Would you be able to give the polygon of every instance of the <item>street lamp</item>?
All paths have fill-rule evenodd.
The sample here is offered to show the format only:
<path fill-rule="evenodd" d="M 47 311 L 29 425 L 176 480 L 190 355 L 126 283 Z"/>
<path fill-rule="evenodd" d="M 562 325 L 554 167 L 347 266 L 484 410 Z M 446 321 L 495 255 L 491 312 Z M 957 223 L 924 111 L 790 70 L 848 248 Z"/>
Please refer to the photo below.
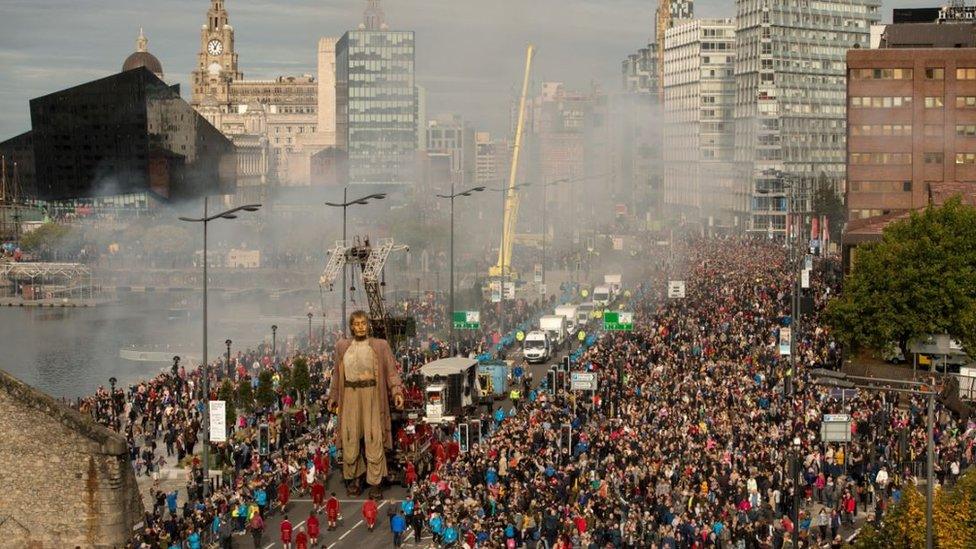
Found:
<path fill-rule="evenodd" d="M 117 381 L 116 377 L 112 376 L 109 379 L 111 390 L 111 398 L 110 400 L 113 418 L 113 423 L 117 414 L 115 390 L 116 385 Z"/>
<path fill-rule="evenodd" d="M 794 437 L 792 442 L 793 448 L 793 496 L 793 518 L 792 547 L 795 549 L 799 547 L 799 518 L 800 496 L 800 473 L 801 459 L 800 455 L 801 447 L 801 439 L 798 437 Z"/>
<path fill-rule="evenodd" d="M 210 394 L 209 366 L 207 352 L 207 334 L 208 324 L 207 269 L 208 265 L 207 256 L 207 238 L 209 222 L 218 219 L 226 219 L 231 220 L 237 217 L 236 212 L 243 211 L 254 212 L 260 209 L 261 204 L 249 204 L 241 206 L 213 215 L 208 216 L 208 197 L 204 196 L 204 217 L 198 218 L 178 217 L 180 221 L 203 224 L 203 327 L 202 341 L 203 394 L 207 401 L 207 408 L 203 418 L 205 438 L 203 445 L 203 494 L 205 499 L 209 494 L 209 456 L 210 434 L 209 406 Z M 174 357 L 174 372 L 178 361 L 178 357 Z"/>
<path fill-rule="evenodd" d="M 500 332 L 504 337 L 505 331 L 505 320 L 502 311 L 502 302 L 504 302 L 506 273 L 505 266 L 506 261 L 505 254 L 505 235 L 506 231 L 505 222 L 505 206 L 508 193 L 512 193 L 521 188 L 531 187 L 531 183 L 521 183 L 515 185 L 499 188 L 487 188 L 488 191 L 500 193 L 502 199 L 501 203 L 502 207 L 501 212 L 501 233 L 499 274 L 501 281 L 501 297 L 498 308 L 500 325 Z"/>
<path fill-rule="evenodd" d="M 934 491 L 934 429 L 935 417 L 934 412 L 936 392 L 933 385 L 913 381 L 857 376 L 850 375 L 832 370 L 814 369 L 811 373 L 811 379 L 817 385 L 850 389 L 854 388 L 866 390 L 898 392 L 927 398 L 927 438 L 926 505 L 926 549 L 933 549 L 934 544 L 933 513 Z"/>
<path fill-rule="evenodd" d="M 225 340 L 226 350 L 226 359 L 227 377 L 231 380 L 233 377 L 233 372 L 231 366 L 231 348 L 232 340 L 230 339 Z"/>
<path fill-rule="evenodd" d="M 312 345 L 312 319 L 314 315 L 311 311 L 307 313 L 308 323 L 308 346 L 311 351 Z"/>
<path fill-rule="evenodd" d="M 276 324 L 271 326 L 272 334 L 272 340 L 273 346 L 272 351 L 272 355 L 276 360 L 277 358 L 276 347 L 276 333 L 278 328 Z"/>
<path fill-rule="evenodd" d="M 349 206 L 358 205 L 364 205 L 368 204 L 370 200 L 381 200 L 387 197 L 386 193 L 375 193 L 356 199 L 350 201 L 347 197 L 348 186 L 343 188 L 343 203 L 324 202 L 326 206 L 341 208 L 343 212 L 342 221 L 342 234 L 343 244 L 344 246 L 347 238 L 346 232 L 347 226 L 347 210 Z M 341 322 L 343 337 L 345 337 L 347 320 L 346 315 L 347 298 L 346 279 L 346 266 L 343 264 L 342 277 L 342 290 L 343 294 L 342 299 Z"/>
<path fill-rule="evenodd" d="M 455 278 L 454 249 L 454 203 L 456 198 L 461 197 L 469 197 L 475 192 L 481 192 L 487 189 L 483 186 L 474 187 L 462 192 L 454 193 L 454 184 L 452 178 L 451 190 L 451 194 L 447 195 L 437 194 L 436 197 L 450 200 L 450 281 L 449 302 L 448 321 L 450 325 L 450 340 L 449 340 L 452 357 L 455 353 L 454 347 L 455 343 L 455 338 L 453 321 L 454 303 Z"/>

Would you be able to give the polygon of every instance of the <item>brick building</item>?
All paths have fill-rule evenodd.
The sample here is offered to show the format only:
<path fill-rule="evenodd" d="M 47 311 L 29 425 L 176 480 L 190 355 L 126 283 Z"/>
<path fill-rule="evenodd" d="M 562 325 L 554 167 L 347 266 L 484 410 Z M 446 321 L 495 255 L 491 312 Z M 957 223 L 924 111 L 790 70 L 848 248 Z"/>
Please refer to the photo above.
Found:
<path fill-rule="evenodd" d="M 906 48 L 892 47 L 885 49 L 856 49 L 848 52 L 848 175 L 847 202 L 849 225 L 845 234 L 845 251 L 857 243 L 876 238 L 879 233 L 876 221 L 890 221 L 931 203 L 938 204 L 957 193 L 969 198 L 976 187 L 976 48 Z"/>
<path fill-rule="evenodd" d="M 122 436 L 94 423 L 88 418 L 0 370 L 0 485 L 4 491 L 0 499 L 0 546 L 36 549 L 71 547 L 123 547 L 144 514 L 144 509 L 129 459 L 126 441 Z"/>

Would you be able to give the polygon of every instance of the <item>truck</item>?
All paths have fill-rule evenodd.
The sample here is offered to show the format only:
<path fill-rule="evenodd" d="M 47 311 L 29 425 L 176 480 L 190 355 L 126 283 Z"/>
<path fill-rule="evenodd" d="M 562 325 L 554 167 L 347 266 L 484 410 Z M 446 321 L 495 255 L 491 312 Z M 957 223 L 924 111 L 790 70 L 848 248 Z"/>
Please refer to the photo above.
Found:
<path fill-rule="evenodd" d="M 599 285 L 594 288 L 592 300 L 594 304 L 604 307 L 608 306 L 613 299 L 613 293 L 611 287 L 607 285 Z"/>
<path fill-rule="evenodd" d="M 477 405 L 477 399 L 481 392 L 479 382 L 476 359 L 463 357 L 451 357 L 433 361 L 423 366 L 420 371 L 425 381 L 425 421 L 429 423 L 437 423 L 450 422 L 465 415 Z"/>
<path fill-rule="evenodd" d="M 604 284 L 610 287 L 613 295 L 617 295 L 621 292 L 622 286 L 622 274 L 605 274 L 604 277 Z"/>
<path fill-rule="evenodd" d="M 488 360 L 490 361 L 481 362 L 478 367 L 478 372 L 480 388 L 480 395 L 483 402 L 506 397 L 508 394 L 508 379 L 510 370 L 510 366 L 507 361 L 497 360 Z"/>
<path fill-rule="evenodd" d="M 532 363 L 543 363 L 547 361 L 551 358 L 553 351 L 550 339 L 547 333 L 541 330 L 529 331 L 523 342 L 523 355 L 527 362 Z"/>
<path fill-rule="evenodd" d="M 586 302 L 579 305 L 577 309 L 577 325 L 581 328 L 589 324 L 590 321 L 596 308 L 595 304 L 592 302 Z"/>
<path fill-rule="evenodd" d="M 567 339 L 566 318 L 560 315 L 543 315 L 539 321 L 539 328 L 548 335 L 554 350 L 560 349 Z"/>
<path fill-rule="evenodd" d="M 564 304 L 556 307 L 553 314 L 563 316 L 566 320 L 566 331 L 571 336 L 575 335 L 577 329 L 577 316 L 578 306 L 571 304 Z"/>

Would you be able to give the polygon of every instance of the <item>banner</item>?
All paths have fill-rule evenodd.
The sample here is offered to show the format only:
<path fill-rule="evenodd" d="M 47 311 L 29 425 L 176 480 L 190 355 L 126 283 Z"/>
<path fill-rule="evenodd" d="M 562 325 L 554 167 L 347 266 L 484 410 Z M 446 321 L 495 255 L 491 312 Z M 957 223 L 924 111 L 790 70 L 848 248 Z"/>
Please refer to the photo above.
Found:
<path fill-rule="evenodd" d="M 780 327 L 779 352 L 782 357 L 791 354 L 791 328 L 787 327 Z"/>
<path fill-rule="evenodd" d="M 227 440 L 226 425 L 226 402 L 221 400 L 209 400 L 210 432 L 210 442 L 224 442 Z"/>
<path fill-rule="evenodd" d="M 813 216 L 811 220 L 811 226 L 810 237 L 811 241 L 815 240 L 819 240 L 820 234 L 820 230 L 819 219 L 817 216 Z"/>

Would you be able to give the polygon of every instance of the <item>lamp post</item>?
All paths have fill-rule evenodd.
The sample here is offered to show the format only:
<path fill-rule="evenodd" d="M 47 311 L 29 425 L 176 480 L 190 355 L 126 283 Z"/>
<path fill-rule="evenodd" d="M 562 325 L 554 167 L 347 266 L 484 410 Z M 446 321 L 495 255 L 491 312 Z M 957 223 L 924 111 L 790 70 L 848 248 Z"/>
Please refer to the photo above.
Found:
<path fill-rule="evenodd" d="M 877 391 L 889 391 L 927 397 L 927 443 L 926 486 L 926 549 L 933 549 L 934 545 L 933 511 L 934 493 L 934 424 L 935 418 L 934 409 L 937 392 L 934 387 L 934 383 L 928 384 L 913 381 L 855 376 L 831 370 L 817 369 L 811 371 L 811 378 L 817 385 L 850 389 L 853 388 Z"/>
<path fill-rule="evenodd" d="M 225 340 L 226 350 L 226 358 L 227 378 L 232 379 L 233 377 L 233 371 L 231 367 L 231 350 L 232 340 L 230 339 Z"/>
<path fill-rule="evenodd" d="M 203 217 L 199 218 L 178 217 L 180 221 L 203 224 L 203 318 L 202 347 L 203 395 L 207 400 L 207 408 L 204 414 L 203 469 L 203 494 L 205 499 L 209 494 L 209 455 L 210 433 L 209 408 L 210 390 L 209 368 L 207 350 L 208 308 L 207 287 L 207 236 L 209 222 L 218 219 L 226 219 L 231 220 L 237 217 L 236 212 L 242 211 L 253 212 L 259 210 L 262 204 L 248 204 L 208 216 L 208 197 L 204 197 L 204 208 Z M 174 357 L 174 373 L 179 361 L 178 357 Z"/>
<path fill-rule="evenodd" d="M 387 197 L 386 193 L 375 193 L 356 199 L 350 201 L 347 197 L 348 186 L 343 188 L 343 203 L 324 202 L 326 206 L 342 208 L 342 238 L 344 245 L 347 238 L 346 232 L 347 226 L 347 210 L 349 206 L 356 205 L 364 205 L 368 204 L 370 200 L 381 200 Z M 346 334 L 347 322 L 346 314 L 347 300 L 346 275 L 346 266 L 343 264 L 342 275 L 342 296 L 341 323 L 344 338 Z"/>
<path fill-rule="evenodd" d="M 272 356 L 277 360 L 276 343 L 276 333 L 278 328 L 276 324 L 271 326 L 272 334 Z"/>
<path fill-rule="evenodd" d="M 116 400 L 115 389 L 117 381 L 116 377 L 112 376 L 109 380 L 111 391 L 110 396 L 110 400 L 113 418 L 113 422 L 115 421 L 115 417 L 117 414 Z"/>
<path fill-rule="evenodd" d="M 472 193 L 485 191 L 486 187 L 482 186 L 474 187 L 462 192 L 454 193 L 454 183 L 452 178 L 451 190 L 451 194 L 447 195 L 437 194 L 437 198 L 450 199 L 450 282 L 449 301 L 448 320 L 450 327 L 450 336 L 449 341 L 452 357 L 455 353 L 455 332 L 453 323 L 455 280 L 454 245 L 454 207 L 455 199 L 459 197 L 470 197 Z"/>
<path fill-rule="evenodd" d="M 310 350 L 312 347 L 312 319 L 314 315 L 311 311 L 307 313 L 308 323 L 308 346 Z"/>
<path fill-rule="evenodd" d="M 494 188 L 486 189 L 493 192 L 497 192 L 501 194 L 501 232 L 499 276 L 500 274 L 501 296 L 498 308 L 500 327 L 500 331 L 503 337 L 505 333 L 505 320 L 502 311 L 502 304 L 504 300 L 506 286 L 505 282 L 507 277 L 505 265 L 506 264 L 505 249 L 505 235 L 506 231 L 505 222 L 506 198 L 510 192 L 513 195 L 516 190 L 531 186 L 531 183 L 521 183 L 510 187 Z"/>
<path fill-rule="evenodd" d="M 793 516 L 792 547 L 795 549 L 799 547 L 799 510 L 801 498 L 800 497 L 800 469 L 801 459 L 800 455 L 801 447 L 801 439 L 798 437 L 794 437 L 792 442 L 793 448 L 793 493 Z"/>

